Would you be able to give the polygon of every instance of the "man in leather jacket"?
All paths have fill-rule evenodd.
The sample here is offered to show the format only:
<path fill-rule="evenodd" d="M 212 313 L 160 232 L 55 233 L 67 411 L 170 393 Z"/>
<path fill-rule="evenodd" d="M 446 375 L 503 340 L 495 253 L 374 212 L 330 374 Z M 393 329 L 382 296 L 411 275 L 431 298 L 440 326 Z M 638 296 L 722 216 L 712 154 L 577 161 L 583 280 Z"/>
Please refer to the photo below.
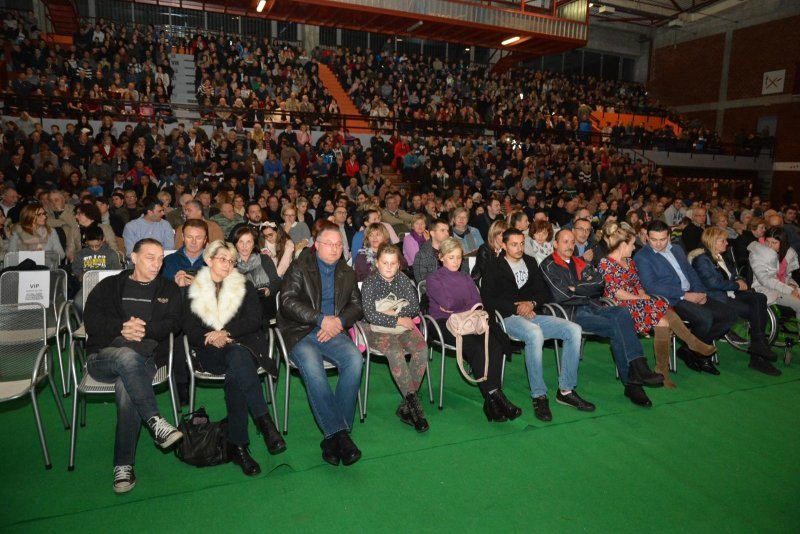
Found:
<path fill-rule="evenodd" d="M 361 296 L 357 285 L 355 273 L 342 258 L 343 245 L 342 236 L 337 226 L 331 223 L 320 230 L 315 243 L 316 251 L 303 253 L 291 266 L 282 283 L 278 321 L 291 360 L 298 368 L 305 384 L 313 414 L 324 435 L 321 445 L 323 459 L 334 465 L 349 465 L 361 458 L 361 452 L 350 438 L 356 401 L 361 382 L 362 356 L 346 332 L 362 315 Z M 322 361 L 330 362 L 338 368 L 339 376 L 335 392 L 330 387 Z"/>

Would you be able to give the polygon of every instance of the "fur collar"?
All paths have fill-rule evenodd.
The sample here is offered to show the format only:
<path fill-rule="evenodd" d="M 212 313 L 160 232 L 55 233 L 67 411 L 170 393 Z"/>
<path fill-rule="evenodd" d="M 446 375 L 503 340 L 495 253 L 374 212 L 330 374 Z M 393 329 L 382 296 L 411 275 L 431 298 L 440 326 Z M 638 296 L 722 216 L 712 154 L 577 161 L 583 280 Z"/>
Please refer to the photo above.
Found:
<path fill-rule="evenodd" d="M 198 273 L 195 279 L 189 288 L 188 295 L 191 302 L 191 311 L 202 320 L 205 325 L 216 330 L 222 330 L 238 312 L 244 300 L 246 292 L 246 278 L 236 270 L 232 271 L 223 282 L 218 296 L 215 292 L 215 284 L 211 278 L 209 267 L 204 267 Z"/>

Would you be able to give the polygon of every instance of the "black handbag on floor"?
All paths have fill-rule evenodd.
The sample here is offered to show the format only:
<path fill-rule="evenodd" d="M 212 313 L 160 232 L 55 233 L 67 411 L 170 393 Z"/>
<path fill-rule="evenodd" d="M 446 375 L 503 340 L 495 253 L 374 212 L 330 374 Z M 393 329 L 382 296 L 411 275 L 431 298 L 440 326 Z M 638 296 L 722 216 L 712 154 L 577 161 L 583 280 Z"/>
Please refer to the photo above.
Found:
<path fill-rule="evenodd" d="M 226 430 L 228 421 L 212 422 L 204 408 L 202 407 L 197 410 L 183 416 L 178 428 L 183 434 L 183 438 L 175 450 L 176 456 L 185 463 L 199 467 L 213 466 L 228 462 Z"/>

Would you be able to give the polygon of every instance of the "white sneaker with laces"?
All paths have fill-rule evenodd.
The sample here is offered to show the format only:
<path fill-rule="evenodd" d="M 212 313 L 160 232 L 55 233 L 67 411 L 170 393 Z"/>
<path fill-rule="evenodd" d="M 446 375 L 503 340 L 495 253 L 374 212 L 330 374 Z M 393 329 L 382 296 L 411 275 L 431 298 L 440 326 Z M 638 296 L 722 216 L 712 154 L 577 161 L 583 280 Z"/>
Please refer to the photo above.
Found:
<path fill-rule="evenodd" d="M 114 466 L 114 479 L 113 488 L 115 493 L 123 493 L 131 491 L 135 487 L 136 479 L 133 467 L 130 465 Z"/>
<path fill-rule="evenodd" d="M 152 416 L 147 422 L 148 426 L 152 432 L 154 441 L 162 448 L 166 449 L 184 437 L 182 433 L 160 416 Z"/>

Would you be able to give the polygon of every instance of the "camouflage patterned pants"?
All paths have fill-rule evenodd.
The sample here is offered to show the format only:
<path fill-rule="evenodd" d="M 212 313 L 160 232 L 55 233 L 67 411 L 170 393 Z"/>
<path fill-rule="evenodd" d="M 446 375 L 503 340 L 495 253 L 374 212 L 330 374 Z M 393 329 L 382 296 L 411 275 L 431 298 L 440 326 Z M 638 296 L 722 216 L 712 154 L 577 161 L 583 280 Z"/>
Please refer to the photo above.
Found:
<path fill-rule="evenodd" d="M 427 357 L 427 345 L 419 330 L 407 330 L 401 334 L 393 334 L 374 332 L 366 324 L 364 330 L 371 348 L 383 354 L 387 358 L 393 378 L 403 397 L 411 393 L 416 393 L 420 386 L 426 369 Z M 410 354 L 410 361 L 406 361 L 405 354 Z"/>

